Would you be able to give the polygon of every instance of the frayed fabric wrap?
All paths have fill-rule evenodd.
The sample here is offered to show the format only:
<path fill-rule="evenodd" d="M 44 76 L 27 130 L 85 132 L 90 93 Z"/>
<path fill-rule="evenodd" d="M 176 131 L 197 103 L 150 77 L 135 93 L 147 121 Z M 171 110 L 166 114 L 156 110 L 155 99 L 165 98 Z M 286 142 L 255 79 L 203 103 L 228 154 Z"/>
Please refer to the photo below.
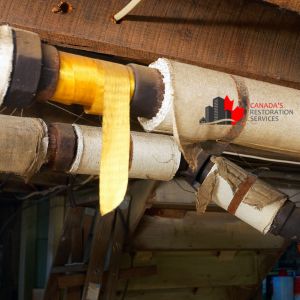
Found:
<path fill-rule="evenodd" d="M 48 143 L 47 126 L 41 119 L 25 118 L 2 115 L 0 117 L 0 172 L 5 173 L 12 173 L 17 174 L 27 179 L 37 172 L 46 161 Z"/>
<path fill-rule="evenodd" d="M 181 154 L 177 146 L 172 137 L 169 136 L 138 132 L 131 132 L 131 151 L 129 175 L 130 178 L 150 179 L 167 181 L 172 179 L 177 171 L 180 163 Z M 77 150 L 74 162 L 70 170 L 71 173 L 78 174 L 83 174 L 98 175 L 102 145 L 102 132 L 100 128 L 87 126 L 73 124 L 77 138 Z"/>
<path fill-rule="evenodd" d="M 214 202 L 219 206 L 226 210 L 231 211 L 233 202 L 238 200 L 232 213 L 247 223 L 263 233 L 267 233 L 278 211 L 287 199 L 287 196 L 259 179 L 253 180 L 251 184 L 248 185 L 248 189 L 244 190 L 244 194 L 239 192 L 244 183 L 249 178 L 249 174 L 241 168 L 224 158 L 220 157 L 212 157 L 211 161 L 215 164 L 199 189 L 198 192 L 199 197 L 197 203 L 198 212 L 203 212 L 210 201 Z M 239 193 L 242 199 L 235 199 L 235 197 Z"/>

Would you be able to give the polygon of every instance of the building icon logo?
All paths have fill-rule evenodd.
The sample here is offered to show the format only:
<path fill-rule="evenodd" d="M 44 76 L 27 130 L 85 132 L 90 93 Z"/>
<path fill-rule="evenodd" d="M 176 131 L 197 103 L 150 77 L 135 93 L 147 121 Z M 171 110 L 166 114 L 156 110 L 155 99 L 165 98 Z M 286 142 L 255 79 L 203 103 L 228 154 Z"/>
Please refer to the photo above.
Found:
<path fill-rule="evenodd" d="M 243 118 L 245 113 L 245 109 L 241 107 L 238 106 L 233 109 L 233 105 L 234 101 L 232 100 L 227 96 L 225 98 L 217 97 L 213 99 L 213 106 L 207 106 L 205 109 L 205 115 L 206 116 L 201 119 L 200 118 L 200 123 L 205 123 L 209 124 L 209 123 L 221 125 L 234 125 Z"/>

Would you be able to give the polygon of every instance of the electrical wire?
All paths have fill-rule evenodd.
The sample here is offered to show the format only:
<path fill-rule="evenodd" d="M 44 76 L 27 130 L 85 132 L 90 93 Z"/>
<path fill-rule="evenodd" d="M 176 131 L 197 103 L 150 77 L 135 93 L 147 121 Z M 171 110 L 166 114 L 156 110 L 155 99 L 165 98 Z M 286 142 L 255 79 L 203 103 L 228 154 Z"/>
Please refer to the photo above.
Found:
<path fill-rule="evenodd" d="M 76 114 L 64 108 L 49 101 L 46 101 L 47 104 L 63 111 L 67 113 L 76 117 L 77 117 L 76 122 L 80 119 L 84 120 L 85 121 L 90 123 L 91 124 L 98 126 L 99 124 L 93 121 Z"/>
<path fill-rule="evenodd" d="M 131 0 L 126 6 L 113 16 L 115 22 L 119 22 L 121 20 L 135 8 L 142 0 Z"/>

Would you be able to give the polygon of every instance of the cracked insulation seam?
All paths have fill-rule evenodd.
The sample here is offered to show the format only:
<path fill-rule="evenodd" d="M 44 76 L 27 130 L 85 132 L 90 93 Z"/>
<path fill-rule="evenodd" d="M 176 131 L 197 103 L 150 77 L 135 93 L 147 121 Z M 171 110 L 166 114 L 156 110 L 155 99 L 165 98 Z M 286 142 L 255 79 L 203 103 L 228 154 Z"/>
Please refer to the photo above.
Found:
<path fill-rule="evenodd" d="M 48 146 L 48 137 L 46 124 L 40 119 L 15 117 L 11 116 L 1 115 L 0 120 L 0 141 L 1 139 L 0 148 L 0 170 L 4 173 L 14 173 L 27 179 L 37 172 L 46 161 L 47 150 Z"/>
<path fill-rule="evenodd" d="M 255 176 L 247 172 L 233 163 L 222 157 L 212 157 L 211 160 L 214 164 L 198 191 L 197 210 L 203 212 L 210 201 L 212 201 L 219 206 L 233 214 L 237 217 L 263 233 L 269 232 L 274 219 L 281 208 L 287 200 L 287 196 L 272 187 Z"/>
<path fill-rule="evenodd" d="M 184 145 L 211 140 L 231 142 L 242 146 L 281 153 L 286 153 L 295 158 L 300 158 L 300 142 L 298 135 L 300 128 L 300 119 L 297 117 L 300 111 L 300 91 L 298 90 L 264 82 L 241 77 L 182 63 L 167 59 L 161 58 L 149 66 L 159 70 L 163 77 L 165 89 L 163 102 L 159 111 L 153 118 L 139 118 L 141 124 L 146 131 L 173 134 L 178 144 L 185 154 L 185 158 L 189 161 L 189 154 Z M 240 104 L 245 105 L 245 118 L 237 131 L 237 125 L 208 124 L 199 122 L 205 115 L 206 107 L 212 107 L 214 99 L 218 97 L 224 98 L 227 96 L 234 101 L 233 109 Z M 256 110 L 251 109 L 250 103 L 260 103 L 261 105 L 279 102 L 283 105 L 283 110 L 289 113 L 279 115 L 279 121 L 254 121 Z"/>

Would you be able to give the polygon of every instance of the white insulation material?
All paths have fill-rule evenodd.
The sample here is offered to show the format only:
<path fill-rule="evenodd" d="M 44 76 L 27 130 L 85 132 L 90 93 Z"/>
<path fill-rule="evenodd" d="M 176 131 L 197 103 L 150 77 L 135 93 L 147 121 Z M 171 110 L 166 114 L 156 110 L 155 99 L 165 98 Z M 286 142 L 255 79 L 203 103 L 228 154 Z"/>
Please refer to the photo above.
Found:
<path fill-rule="evenodd" d="M 0 28 L 0 83 L 0 107 L 2 104 L 5 96 L 10 82 L 13 62 L 14 48 L 12 29 L 7 25 L 2 25 Z"/>
<path fill-rule="evenodd" d="M 181 154 L 172 137 L 168 136 L 135 132 L 131 132 L 131 137 L 132 141 L 131 146 L 131 164 L 129 172 L 129 178 L 151 179 L 168 181 L 173 178 L 180 164 Z M 101 158 L 102 134 L 101 129 L 102 128 L 78 125 L 73 125 L 77 136 L 77 151 L 75 159 L 70 171 L 72 173 L 81 174 L 99 175 L 100 156 Z"/>
<path fill-rule="evenodd" d="M 170 136 L 154 134 L 148 134 L 137 132 L 131 132 L 132 142 L 132 161 L 129 176 L 132 178 L 152 179 L 168 181 L 172 179 L 177 171 L 178 170 L 181 158 L 181 154 L 173 138 Z"/>
<path fill-rule="evenodd" d="M 287 199 L 285 195 L 281 193 L 267 184 L 260 180 L 255 182 L 243 199 L 235 212 L 235 216 L 247 223 L 261 232 L 265 234 L 269 231 L 271 225 L 278 211 Z M 224 209 L 227 210 L 234 196 L 234 192 L 232 188 L 232 183 L 227 179 L 220 175 L 217 164 L 215 164 L 209 173 L 207 178 L 214 173 L 216 173 L 212 176 L 216 176 L 212 192 L 212 198 L 211 200 Z M 267 201 L 266 205 L 260 208 L 254 205 L 247 203 L 247 199 L 251 199 L 253 197 L 259 201 L 262 199 L 257 199 L 257 195 L 259 194 L 259 190 L 270 191 L 270 197 Z M 236 166 L 239 170 L 239 172 L 243 172 L 247 177 L 247 172 Z"/>
<path fill-rule="evenodd" d="M 236 76 L 191 65 L 181 63 L 161 58 L 149 66 L 159 70 L 163 76 L 165 87 L 165 96 L 161 109 L 156 117 L 150 120 L 139 119 L 145 130 L 173 134 L 179 145 L 211 140 L 227 140 L 228 135 L 234 125 L 224 125 L 219 122 L 210 125 L 206 118 L 206 112 L 209 108 L 213 110 L 214 99 L 219 97 L 225 99 L 227 95 L 233 102 L 233 110 L 238 107 L 241 96 L 241 89 L 237 87 L 237 82 L 241 82 L 248 96 L 247 111 L 245 118 L 245 125 L 240 134 L 232 142 L 238 145 L 281 153 L 286 153 L 295 157 L 300 157 L 300 141 L 299 137 L 300 127 L 300 90 L 289 88 L 268 83 Z M 215 108 L 213 114 L 217 113 Z"/>
<path fill-rule="evenodd" d="M 47 126 L 41 119 L 16 117 L 3 115 L 0 115 L 0 172 L 5 173 L 12 173 L 20 175 L 27 178 L 36 173 L 46 161 L 47 150 L 48 146 L 48 141 Z"/>

